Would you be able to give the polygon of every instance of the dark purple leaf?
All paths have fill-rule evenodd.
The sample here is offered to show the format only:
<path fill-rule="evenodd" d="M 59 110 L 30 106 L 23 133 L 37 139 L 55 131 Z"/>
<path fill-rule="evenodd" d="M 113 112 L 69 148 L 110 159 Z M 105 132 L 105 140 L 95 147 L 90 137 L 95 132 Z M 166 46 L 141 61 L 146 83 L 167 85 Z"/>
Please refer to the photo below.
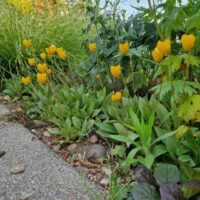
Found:
<path fill-rule="evenodd" d="M 151 172 L 151 171 L 144 166 L 142 165 L 138 165 L 133 171 L 133 175 L 135 180 L 139 183 L 142 183 L 155 184 L 155 181 Z"/>
<path fill-rule="evenodd" d="M 161 186 L 160 185 L 160 190 L 161 200 L 184 200 L 183 191 L 182 193 L 181 186 L 177 185 L 179 184 L 173 183 L 168 183 L 166 184 L 165 184 Z"/>

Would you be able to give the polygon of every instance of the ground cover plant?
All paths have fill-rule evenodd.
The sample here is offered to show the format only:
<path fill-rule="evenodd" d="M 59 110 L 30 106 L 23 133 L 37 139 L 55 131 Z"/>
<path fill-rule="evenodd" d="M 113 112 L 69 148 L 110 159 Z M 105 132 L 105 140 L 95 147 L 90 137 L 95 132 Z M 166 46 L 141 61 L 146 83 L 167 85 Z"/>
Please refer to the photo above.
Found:
<path fill-rule="evenodd" d="M 23 100 L 24 114 L 33 120 L 49 122 L 48 132 L 54 136 L 58 136 L 62 144 L 71 144 L 84 139 L 93 132 L 109 143 L 111 147 L 107 162 L 113 170 L 109 185 L 108 199 L 132 199 L 136 200 L 149 199 L 173 200 L 178 199 L 197 199 L 200 192 L 200 133 L 199 129 L 200 115 L 200 99 L 199 68 L 200 64 L 199 51 L 199 1 L 190 1 L 184 6 L 181 1 L 156 1 L 148 0 L 149 8 L 138 7 L 139 12 L 135 15 L 128 16 L 118 9 L 119 1 L 107 1 L 103 5 L 99 0 L 89 1 L 79 4 L 72 7 L 68 14 L 61 16 L 59 12 L 52 15 L 47 14 L 35 15 L 35 10 L 29 10 L 22 11 L 11 2 L 1 1 L 4 15 L 0 13 L 1 23 L 1 45 L 6 47 L 0 50 L 0 61 L 3 93 L 19 100 Z M 73 11 L 80 12 L 80 18 L 73 15 Z M 10 18 L 11 13 L 16 18 Z M 75 24 L 74 19 L 78 19 Z"/>

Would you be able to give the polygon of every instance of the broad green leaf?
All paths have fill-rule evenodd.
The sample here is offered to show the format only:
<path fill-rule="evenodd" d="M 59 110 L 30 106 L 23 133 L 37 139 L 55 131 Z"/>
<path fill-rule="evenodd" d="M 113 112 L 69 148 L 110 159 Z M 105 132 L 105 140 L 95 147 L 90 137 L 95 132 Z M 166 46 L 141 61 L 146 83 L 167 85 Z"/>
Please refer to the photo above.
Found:
<path fill-rule="evenodd" d="M 74 127 L 80 129 L 82 125 L 82 122 L 78 117 L 74 116 L 72 118 L 73 125 L 76 126 Z"/>
<path fill-rule="evenodd" d="M 133 141 L 129 138 L 125 136 L 119 135 L 110 135 L 109 137 L 120 142 L 123 142 L 127 144 L 128 147 L 130 144 L 135 144 L 133 145 L 137 146 L 139 145 L 137 143 Z"/>
<path fill-rule="evenodd" d="M 132 194 L 132 199 L 135 200 L 160 200 L 159 194 L 158 193 L 155 187 L 155 186 L 147 184 L 148 183 L 143 183 L 139 184 L 134 184 L 133 187 L 131 194 Z"/>
<path fill-rule="evenodd" d="M 187 97 L 180 106 L 178 114 L 183 120 L 187 122 L 191 120 L 195 121 L 200 122 L 200 95 L 192 95 L 194 96 Z"/>
<path fill-rule="evenodd" d="M 166 133 L 160 136 L 156 139 L 153 141 L 152 145 L 160 141 L 162 141 L 176 134 L 176 131 L 173 131 Z"/>
<path fill-rule="evenodd" d="M 106 132 L 113 133 L 117 134 L 116 133 L 116 129 L 111 125 L 104 123 L 96 123 L 97 127 L 101 129 Z"/>
<path fill-rule="evenodd" d="M 59 130 L 58 128 L 47 128 L 47 130 L 50 134 L 54 135 L 58 135 L 60 131 Z"/>
<path fill-rule="evenodd" d="M 180 180 L 180 173 L 177 167 L 174 165 L 162 163 L 163 164 L 159 163 L 161 164 L 157 164 L 154 169 L 154 176 L 156 180 L 156 182 L 160 185 L 166 184 L 169 183 L 178 183 Z"/>
<path fill-rule="evenodd" d="M 119 123 L 115 123 L 113 124 L 116 130 L 119 135 L 127 135 L 127 129 L 121 124 Z"/>
<path fill-rule="evenodd" d="M 152 149 L 152 154 L 154 155 L 154 159 L 155 158 L 166 153 L 167 151 L 165 146 L 161 144 L 159 145 L 155 145 Z"/>

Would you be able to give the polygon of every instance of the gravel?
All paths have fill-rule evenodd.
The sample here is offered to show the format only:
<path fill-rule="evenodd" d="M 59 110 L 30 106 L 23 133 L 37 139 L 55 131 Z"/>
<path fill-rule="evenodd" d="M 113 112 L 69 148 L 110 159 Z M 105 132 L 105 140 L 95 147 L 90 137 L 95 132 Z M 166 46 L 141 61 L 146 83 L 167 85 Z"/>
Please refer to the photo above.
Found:
<path fill-rule="evenodd" d="M 79 173 L 39 140 L 32 140 L 33 136 L 29 131 L 19 124 L 6 124 L 0 127 L 0 150 L 6 151 L 6 154 L 0 158 L 0 200 L 87 200 L 104 199 L 101 190 L 95 185 L 86 180 L 84 176 Z M 24 164 L 26 167 L 23 173 L 17 174 L 11 174 L 11 168 Z M 3 114 L 7 114 L 8 110 L 4 106 L 0 105 L 0 116 Z M 4 122 L 0 122 L 1 126 Z"/>

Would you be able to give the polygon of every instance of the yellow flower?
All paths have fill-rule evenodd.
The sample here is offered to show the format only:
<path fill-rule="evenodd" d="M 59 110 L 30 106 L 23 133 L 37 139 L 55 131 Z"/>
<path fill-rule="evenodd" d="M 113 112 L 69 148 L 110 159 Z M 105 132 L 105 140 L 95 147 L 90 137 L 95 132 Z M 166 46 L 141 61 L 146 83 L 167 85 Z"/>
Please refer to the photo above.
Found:
<path fill-rule="evenodd" d="M 64 60 L 67 58 L 67 55 L 64 49 L 62 48 L 57 48 L 57 50 L 56 51 L 59 58 L 59 59 Z"/>
<path fill-rule="evenodd" d="M 195 43 L 195 36 L 192 34 L 186 35 L 188 34 L 184 34 L 183 36 L 182 34 L 181 41 L 182 45 L 184 50 L 187 52 L 193 48 Z"/>
<path fill-rule="evenodd" d="M 96 79 L 99 80 L 100 78 L 100 74 L 96 74 Z"/>
<path fill-rule="evenodd" d="M 96 52 L 97 47 L 96 43 L 89 43 L 88 47 L 91 53 L 92 51 L 92 53 Z"/>
<path fill-rule="evenodd" d="M 121 70 L 121 66 L 119 65 L 115 66 L 111 66 L 110 68 L 110 71 L 112 76 L 117 78 L 121 76 L 122 72 Z"/>
<path fill-rule="evenodd" d="M 42 60 L 45 60 L 46 58 L 46 53 L 42 52 L 44 53 L 40 53 L 40 56 Z"/>
<path fill-rule="evenodd" d="M 50 75 L 51 75 L 52 71 L 51 69 L 47 69 L 47 74 Z"/>
<path fill-rule="evenodd" d="M 45 49 L 46 51 L 50 56 L 55 54 L 56 52 L 57 47 L 56 47 L 53 43 L 50 47 Z"/>
<path fill-rule="evenodd" d="M 29 39 L 24 39 L 22 42 L 23 46 L 26 48 L 30 48 L 32 45 L 32 41 Z"/>
<path fill-rule="evenodd" d="M 37 73 L 37 79 L 39 83 L 44 85 L 45 83 L 46 85 L 47 79 L 47 74 L 45 73 Z"/>
<path fill-rule="evenodd" d="M 46 73 L 47 71 L 47 67 L 46 63 L 42 64 L 41 63 L 37 65 L 37 68 L 40 73 Z"/>
<path fill-rule="evenodd" d="M 30 76 L 26 76 L 28 77 L 23 77 L 21 78 L 21 82 L 25 85 L 29 85 L 31 81 L 31 80 Z"/>
<path fill-rule="evenodd" d="M 162 52 L 160 52 L 156 47 L 152 52 L 152 56 L 154 61 L 159 63 L 160 62 L 163 60 L 163 56 Z"/>
<path fill-rule="evenodd" d="M 112 101 L 117 102 L 115 101 L 120 101 L 122 97 L 122 93 L 120 91 L 116 91 L 118 92 L 114 92 L 116 93 L 112 95 Z"/>
<path fill-rule="evenodd" d="M 33 58 L 29 58 L 28 60 L 28 64 L 31 66 L 35 66 L 35 59 Z"/>
<path fill-rule="evenodd" d="M 165 39 L 167 40 L 161 41 L 159 40 L 157 43 L 157 49 L 165 56 L 169 55 L 169 54 L 171 51 L 171 43 L 170 39 Z"/>
<path fill-rule="evenodd" d="M 129 50 L 129 46 L 128 42 L 124 43 L 119 44 L 119 49 L 120 53 L 125 55 L 126 54 L 127 54 Z"/>

